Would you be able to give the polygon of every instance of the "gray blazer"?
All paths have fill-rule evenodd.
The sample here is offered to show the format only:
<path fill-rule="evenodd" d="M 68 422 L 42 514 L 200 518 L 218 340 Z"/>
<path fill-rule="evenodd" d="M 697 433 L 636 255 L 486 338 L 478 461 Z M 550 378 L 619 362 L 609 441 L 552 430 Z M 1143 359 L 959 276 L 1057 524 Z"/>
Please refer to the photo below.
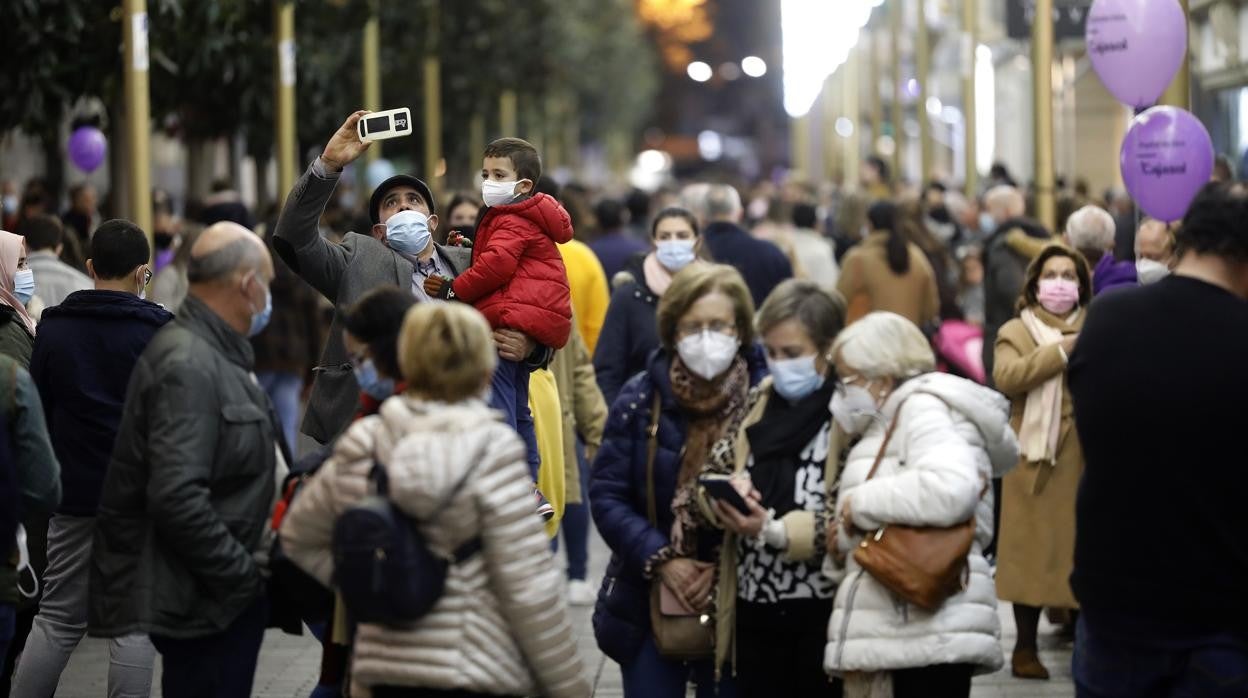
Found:
<path fill-rule="evenodd" d="M 375 288 L 389 284 L 410 290 L 414 268 L 412 263 L 371 236 L 348 232 L 340 245 L 329 242 L 319 234 L 318 222 L 337 182 L 337 178 L 320 178 L 310 166 L 289 194 L 274 231 L 274 246 L 286 265 L 336 306 L 328 340 L 319 363 L 314 369 L 315 379 L 301 431 L 323 444 L 340 434 L 349 424 L 358 404 L 359 389 L 344 345 L 341 311 Z M 436 252 L 456 276 L 471 264 L 471 249 L 436 246 Z"/>

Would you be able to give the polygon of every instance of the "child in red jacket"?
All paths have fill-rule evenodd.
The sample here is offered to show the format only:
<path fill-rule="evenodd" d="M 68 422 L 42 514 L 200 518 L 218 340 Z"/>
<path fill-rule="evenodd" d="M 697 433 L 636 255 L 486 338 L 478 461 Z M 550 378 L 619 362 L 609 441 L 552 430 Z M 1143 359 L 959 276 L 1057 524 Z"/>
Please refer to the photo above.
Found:
<path fill-rule="evenodd" d="M 429 296 L 471 302 L 496 329 L 506 328 L 521 331 L 540 344 L 555 350 L 563 347 L 570 335 L 572 312 L 568 279 L 557 243 L 568 243 L 573 233 L 568 213 L 556 200 L 545 194 L 532 192 L 541 174 L 541 159 L 534 146 L 518 138 L 502 138 L 491 143 L 484 151 L 482 193 L 486 208 L 477 225 L 471 267 L 453 280 L 435 276 L 426 279 L 423 286 Z M 528 366 L 501 359 L 492 381 L 492 406 L 502 411 L 529 445 L 529 462 L 535 480 L 539 461 L 528 402 Z"/>

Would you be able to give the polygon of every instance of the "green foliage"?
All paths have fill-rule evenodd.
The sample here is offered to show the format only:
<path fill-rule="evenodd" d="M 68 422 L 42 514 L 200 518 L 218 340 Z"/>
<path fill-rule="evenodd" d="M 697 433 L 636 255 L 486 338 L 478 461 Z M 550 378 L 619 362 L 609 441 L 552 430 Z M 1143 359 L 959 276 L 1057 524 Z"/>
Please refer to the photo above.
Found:
<path fill-rule="evenodd" d="M 631 0 L 374 0 L 381 20 L 382 108 L 409 106 L 419 121 L 423 108 L 423 60 L 432 52 L 441 58 L 442 114 L 447 161 L 467 160 L 468 123 L 475 114 L 485 116 L 488 136 L 498 135 L 497 97 L 505 89 L 515 90 L 527 104 L 545 105 L 549 94 L 572 99 L 576 106 L 583 137 L 597 139 L 614 130 L 633 134 L 648 114 L 657 89 L 656 51 L 638 24 Z M 149 0 L 151 107 L 155 122 L 173 124 L 188 141 L 243 133 L 249 153 L 263 158 L 273 148 L 273 0 Z M 1 0 L 0 5 L 0 45 L 6 51 L 0 85 L 0 132 L 19 127 L 35 133 L 58 127 L 68 108 L 81 96 L 96 95 L 115 110 L 121 99 L 121 9 L 115 0 Z M 296 2 L 298 139 L 302 150 L 323 142 L 349 113 L 362 105 L 361 32 L 371 0 L 300 0 Z M 419 160 L 423 138 L 386 143 L 387 157 Z"/>
<path fill-rule="evenodd" d="M 120 13 L 111 2 L 74 0 L 3 0 L 0 4 L 0 45 L 4 53 L 0 81 L 0 133 L 16 128 L 45 137 L 55 136 L 67 111 L 80 96 L 99 96 L 109 103 L 121 94 L 121 34 Z"/>

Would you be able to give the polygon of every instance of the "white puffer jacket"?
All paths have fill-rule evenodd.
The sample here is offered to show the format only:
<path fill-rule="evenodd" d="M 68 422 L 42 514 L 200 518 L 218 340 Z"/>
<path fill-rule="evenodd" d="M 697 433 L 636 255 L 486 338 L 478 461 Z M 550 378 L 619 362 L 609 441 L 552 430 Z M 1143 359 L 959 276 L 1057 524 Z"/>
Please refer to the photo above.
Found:
<path fill-rule="evenodd" d="M 383 403 L 379 415 L 359 420 L 338 440 L 332 456 L 299 494 L 282 524 L 281 536 L 285 551 L 294 562 L 328 586 L 334 570 L 330 547 L 336 517 L 371 491 L 367 476 L 376 458 L 386 465 L 392 501 L 405 513 L 419 520 L 427 518 L 474 462 L 478 465 L 439 519 L 418 526 L 431 548 L 444 554 L 480 535 L 482 552 L 449 567 L 443 594 L 427 615 L 408 628 L 361 624 L 354 645 L 352 695 L 365 695 L 368 687 L 380 685 L 410 686 L 486 693 L 584 698 L 590 694 L 562 595 L 562 571 L 553 559 L 536 510 L 522 442 L 514 430 L 499 421 L 500 415 L 478 401 L 455 404 L 428 403 L 409 397 L 394 397 Z"/>
<path fill-rule="evenodd" d="M 969 557 L 970 579 L 967 589 L 951 598 L 934 614 L 902 602 L 853 561 L 852 550 L 861 539 L 847 537 L 842 526 L 838 531 L 838 546 L 847 554 L 844 568 L 828 558 L 824 571 L 841 581 L 829 627 L 829 640 L 825 653 L 825 668 L 830 672 L 864 671 L 871 672 L 964 662 L 976 665 L 978 674 L 996 671 L 1003 663 L 995 586 L 982 551 L 992 538 L 993 497 L 991 488 L 980 498 L 986 483 L 1015 466 L 1019 454 L 1016 438 L 1008 423 L 1008 401 L 1001 395 L 980 385 L 947 374 L 930 373 L 903 383 L 885 402 L 882 419 L 873 424 L 850 453 L 842 472 L 837 513 L 848 498 L 854 525 L 867 532 L 886 524 L 952 526 L 975 515 L 978 529 Z M 887 429 L 904 399 L 900 420 L 875 477 L 866 481 Z"/>

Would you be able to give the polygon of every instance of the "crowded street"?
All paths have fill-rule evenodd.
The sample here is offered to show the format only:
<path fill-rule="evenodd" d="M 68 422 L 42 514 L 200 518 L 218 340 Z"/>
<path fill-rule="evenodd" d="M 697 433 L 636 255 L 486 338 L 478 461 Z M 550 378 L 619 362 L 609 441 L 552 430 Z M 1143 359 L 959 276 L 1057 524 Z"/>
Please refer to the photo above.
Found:
<path fill-rule="evenodd" d="M 0 698 L 1248 698 L 1248 471 L 1240 438 L 1248 380 L 1248 39 L 1248 2 L 1227 0 L 10 0 L 0 8 L 0 364 Z"/>
<path fill-rule="evenodd" d="M 320 661 L 320 646 L 309 637 L 295 637 L 271 630 L 266 637 L 257 668 L 254 698 L 284 698 L 309 694 L 315 685 L 315 677 Z M 1074 692 L 1068 669 L 1071 651 L 1070 643 L 1052 635 L 1048 627 L 1042 631 L 1046 638 L 1041 650 L 1042 659 L 1054 669 L 1051 681 L 1044 684 L 1030 684 L 1010 676 L 1009 669 L 976 678 L 970 695 L 974 698 L 1032 698 L 1070 696 Z M 57 695 L 63 698 L 94 698 L 104 693 L 107 685 L 107 641 L 85 640 L 66 669 Z M 623 692 L 618 672 L 612 670 L 612 661 L 602 654 L 595 642 L 590 621 L 590 609 L 582 607 L 572 609 L 573 623 L 578 645 L 592 678 L 594 698 L 622 698 Z M 609 551 L 596 535 L 590 547 L 590 577 L 597 578 L 604 571 Z M 1000 611 L 1004 643 L 1010 644 L 1014 638 L 1012 617 L 1004 607 Z M 155 688 L 153 696 L 163 695 Z"/>

